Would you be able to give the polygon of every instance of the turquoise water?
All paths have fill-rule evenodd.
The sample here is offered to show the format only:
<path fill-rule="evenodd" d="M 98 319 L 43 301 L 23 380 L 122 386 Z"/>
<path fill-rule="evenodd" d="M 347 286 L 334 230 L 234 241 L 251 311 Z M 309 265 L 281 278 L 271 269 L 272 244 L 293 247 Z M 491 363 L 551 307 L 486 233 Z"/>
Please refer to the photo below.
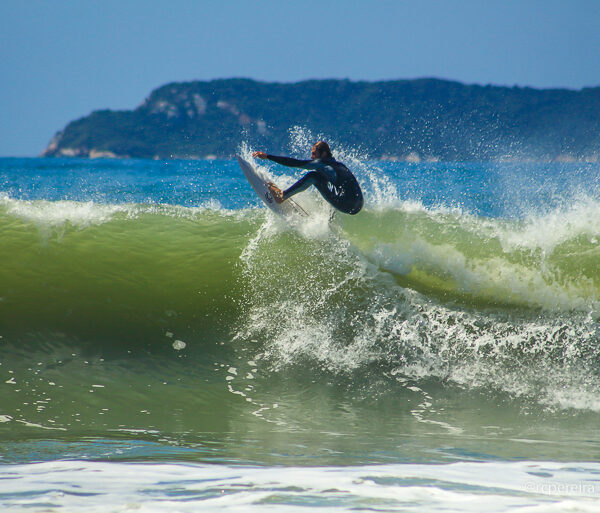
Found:
<path fill-rule="evenodd" d="M 315 214 L 309 219 L 279 219 L 261 206 L 233 161 L 151 161 L 0 159 L 0 503 L 7 511 L 244 511 L 326 509 L 330 511 L 596 511 L 600 490 L 599 384 L 600 204 L 597 164 L 380 163 L 360 160 L 349 151 L 338 156 L 355 171 L 366 192 L 366 208 L 359 216 L 333 216 L 319 196 L 308 191 L 297 199 Z M 272 164 L 263 170 L 284 186 L 300 175 Z"/>

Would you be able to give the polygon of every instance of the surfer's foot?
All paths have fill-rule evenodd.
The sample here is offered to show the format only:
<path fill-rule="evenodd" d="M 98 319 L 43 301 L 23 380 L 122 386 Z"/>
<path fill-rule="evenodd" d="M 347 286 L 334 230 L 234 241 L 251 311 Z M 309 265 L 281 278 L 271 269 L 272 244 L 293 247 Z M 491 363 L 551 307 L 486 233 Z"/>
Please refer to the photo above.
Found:
<path fill-rule="evenodd" d="M 283 191 L 276 186 L 271 182 L 267 182 L 267 186 L 273 197 L 278 204 L 281 204 L 284 200 L 283 195 Z"/>

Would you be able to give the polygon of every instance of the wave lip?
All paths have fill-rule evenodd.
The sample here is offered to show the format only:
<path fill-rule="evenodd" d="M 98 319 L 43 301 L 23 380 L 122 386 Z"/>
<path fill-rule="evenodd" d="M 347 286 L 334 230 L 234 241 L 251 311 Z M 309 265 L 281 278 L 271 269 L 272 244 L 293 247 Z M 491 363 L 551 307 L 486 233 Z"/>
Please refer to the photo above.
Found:
<path fill-rule="evenodd" d="M 400 283 L 437 296 L 461 297 L 487 304 L 523 306 L 551 311 L 570 311 L 598 312 L 600 297 L 600 216 L 595 215 L 600 208 L 596 202 L 576 205 L 566 213 L 561 211 L 521 221 L 479 217 L 457 210 L 417 208 L 412 203 L 399 205 L 383 211 L 367 213 L 369 220 L 363 224 L 353 241 L 383 270 L 391 272 L 398 277 Z M 560 229 L 547 228 L 557 224 L 561 225 Z"/>

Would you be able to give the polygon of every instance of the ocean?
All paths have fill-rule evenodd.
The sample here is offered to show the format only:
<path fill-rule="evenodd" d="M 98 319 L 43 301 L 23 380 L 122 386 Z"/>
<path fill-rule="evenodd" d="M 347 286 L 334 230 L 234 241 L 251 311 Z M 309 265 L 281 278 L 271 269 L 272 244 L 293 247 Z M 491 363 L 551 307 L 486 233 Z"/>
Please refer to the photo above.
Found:
<path fill-rule="evenodd" d="M 600 165 L 596 163 L 416 163 L 370 161 L 351 148 L 335 154 L 354 171 L 365 192 L 365 208 L 358 216 L 335 214 L 313 189 L 297 197 L 314 215 L 290 220 L 275 216 L 258 201 L 234 160 L 178 161 L 0 158 L 0 508 L 12 512 L 378 511 L 493 512 L 600 511 Z M 261 161 L 260 166 L 280 185 L 290 185 L 302 172 Z M 307 151 L 299 141 L 290 152 L 299 157 Z"/>

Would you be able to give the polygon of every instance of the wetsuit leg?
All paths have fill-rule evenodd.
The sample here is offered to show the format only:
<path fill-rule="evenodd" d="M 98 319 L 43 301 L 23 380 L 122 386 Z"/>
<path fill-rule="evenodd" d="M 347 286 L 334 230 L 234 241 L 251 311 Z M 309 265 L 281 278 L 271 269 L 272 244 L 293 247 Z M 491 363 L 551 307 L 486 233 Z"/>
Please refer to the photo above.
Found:
<path fill-rule="evenodd" d="M 286 190 L 284 191 L 283 196 L 284 200 L 290 197 L 307 189 L 311 186 L 317 184 L 319 176 L 317 172 L 311 171 L 304 176 L 298 181 Z"/>

